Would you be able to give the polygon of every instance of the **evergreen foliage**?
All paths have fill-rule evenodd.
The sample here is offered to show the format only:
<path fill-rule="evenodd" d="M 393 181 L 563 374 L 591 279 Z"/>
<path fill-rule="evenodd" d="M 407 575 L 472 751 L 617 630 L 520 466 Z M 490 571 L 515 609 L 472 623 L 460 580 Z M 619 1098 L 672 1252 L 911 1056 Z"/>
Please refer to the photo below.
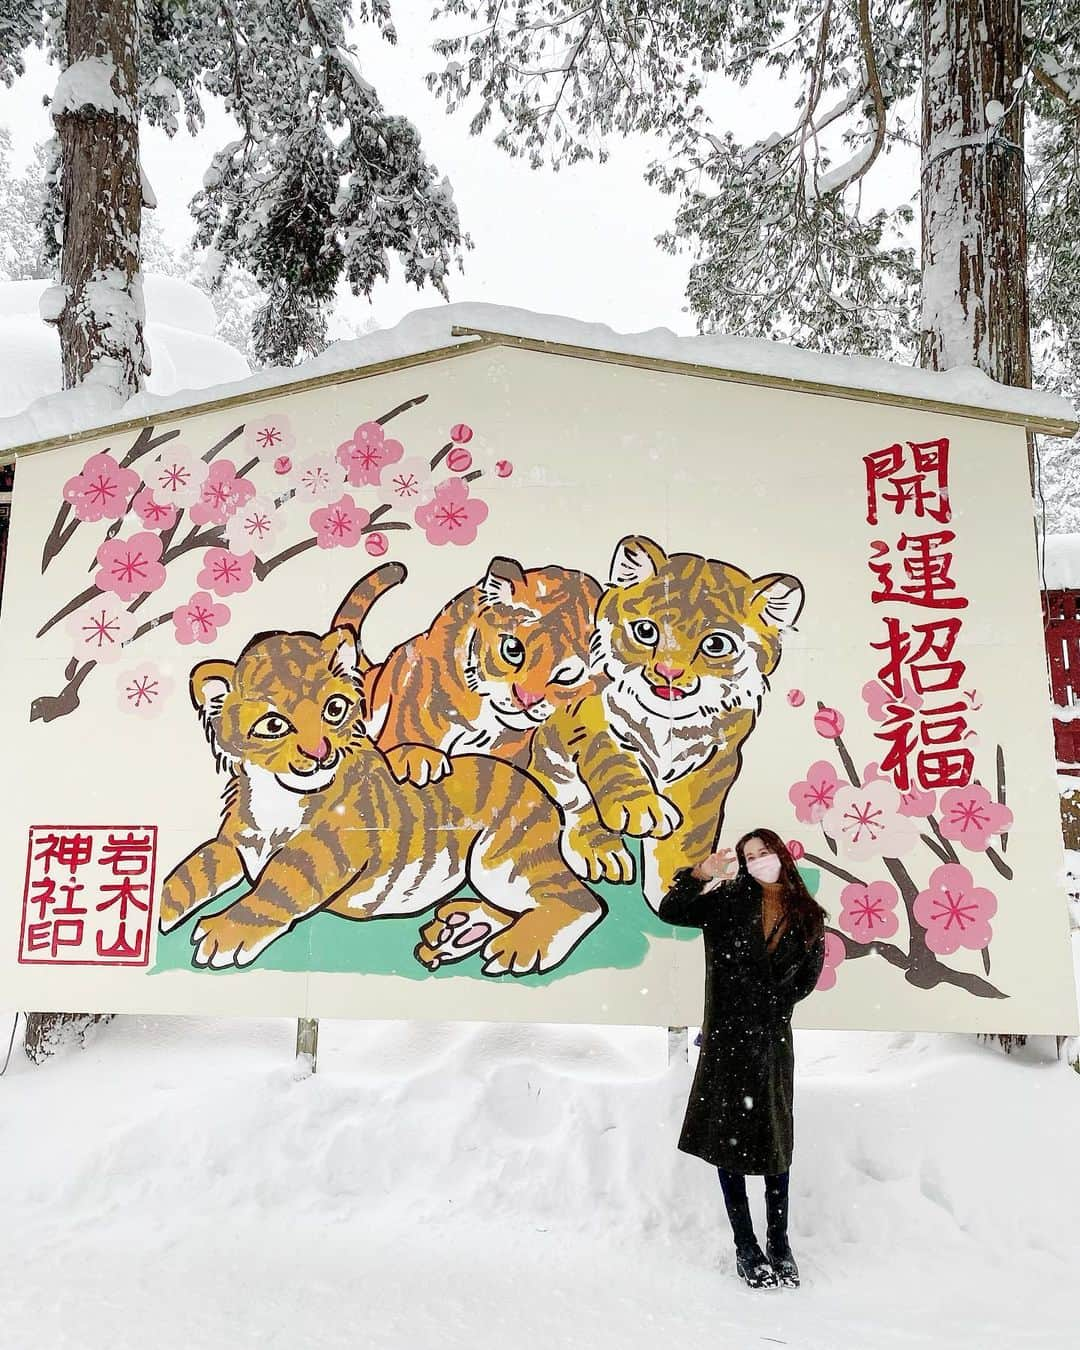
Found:
<path fill-rule="evenodd" d="M 141 120 L 174 136 L 183 124 L 194 135 L 204 124 L 203 100 L 208 93 L 220 97 L 237 123 L 237 136 L 215 153 L 193 204 L 196 246 L 207 250 L 213 280 L 223 282 L 231 267 L 251 276 L 266 298 L 252 326 L 259 360 L 290 363 L 305 351 L 319 351 L 337 284 L 344 279 L 356 295 L 368 295 L 396 260 L 410 282 L 446 293 L 446 277 L 467 246 L 449 184 L 426 159 L 413 124 L 385 109 L 375 89 L 362 75 L 345 35 L 348 19 L 368 23 L 386 42 L 396 40 L 386 0 L 139 0 L 130 0 L 137 30 L 138 108 Z M 64 0 L 0 0 L 0 78 L 9 84 L 24 72 L 23 55 L 30 44 L 44 45 L 57 65 L 64 68 Z M 57 251 L 58 190 L 45 224 L 50 250 Z M 58 189 L 60 166 L 53 166 L 50 181 Z"/>

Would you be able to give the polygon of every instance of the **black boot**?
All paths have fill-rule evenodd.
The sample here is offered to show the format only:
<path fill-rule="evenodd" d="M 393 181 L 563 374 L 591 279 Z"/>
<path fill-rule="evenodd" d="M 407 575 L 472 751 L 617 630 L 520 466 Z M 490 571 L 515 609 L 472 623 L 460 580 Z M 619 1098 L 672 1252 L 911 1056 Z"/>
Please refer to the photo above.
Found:
<path fill-rule="evenodd" d="M 778 1282 L 782 1287 L 791 1288 L 799 1287 L 800 1281 L 798 1268 L 790 1248 L 787 1232 L 788 1222 L 788 1190 L 789 1174 L 785 1173 L 766 1177 L 765 1188 L 767 1219 L 767 1236 L 766 1249 L 769 1262 Z"/>
<path fill-rule="evenodd" d="M 779 1282 L 777 1272 L 756 1241 L 748 1245 L 736 1247 L 736 1270 L 741 1279 L 751 1288 L 776 1287 Z"/>
<path fill-rule="evenodd" d="M 718 1168 L 727 1212 L 734 1236 L 736 1251 L 736 1267 L 738 1275 L 750 1288 L 775 1287 L 778 1282 L 776 1274 L 760 1247 L 754 1234 L 746 1192 L 744 1175 Z"/>

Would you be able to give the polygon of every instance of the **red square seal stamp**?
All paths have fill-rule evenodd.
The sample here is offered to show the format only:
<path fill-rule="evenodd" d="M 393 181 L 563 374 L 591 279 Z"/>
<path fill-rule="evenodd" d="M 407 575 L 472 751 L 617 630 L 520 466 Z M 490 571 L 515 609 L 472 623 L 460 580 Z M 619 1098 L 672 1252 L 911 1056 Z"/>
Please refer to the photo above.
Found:
<path fill-rule="evenodd" d="M 31 826 L 29 836 L 18 962 L 22 964 L 148 966 L 156 864 L 157 831 L 155 826 Z"/>

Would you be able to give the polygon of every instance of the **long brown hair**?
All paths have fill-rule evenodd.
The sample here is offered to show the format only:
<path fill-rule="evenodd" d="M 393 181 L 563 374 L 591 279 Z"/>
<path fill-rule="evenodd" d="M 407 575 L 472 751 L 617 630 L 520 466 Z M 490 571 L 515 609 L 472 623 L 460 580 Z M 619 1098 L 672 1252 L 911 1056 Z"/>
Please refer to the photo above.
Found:
<path fill-rule="evenodd" d="M 745 846 L 752 839 L 757 838 L 780 859 L 781 867 L 780 883 L 783 889 L 785 907 L 791 921 L 798 924 L 806 938 L 820 931 L 827 917 L 826 911 L 810 894 L 784 841 L 772 830 L 761 828 L 749 831 L 736 842 L 735 849 L 741 874 L 749 876 L 745 855 Z"/>

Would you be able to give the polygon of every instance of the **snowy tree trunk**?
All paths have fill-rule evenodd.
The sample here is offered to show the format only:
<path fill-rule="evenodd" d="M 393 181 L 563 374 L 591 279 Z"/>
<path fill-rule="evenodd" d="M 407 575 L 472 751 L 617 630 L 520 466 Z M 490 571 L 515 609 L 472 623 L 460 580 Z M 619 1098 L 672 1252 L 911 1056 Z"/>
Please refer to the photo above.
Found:
<path fill-rule="evenodd" d="M 148 369 L 143 340 L 144 311 L 138 258 L 143 193 L 139 160 L 137 89 L 138 15 L 135 0 L 67 0 L 65 28 L 66 64 L 51 107 L 61 146 L 63 232 L 60 289 L 45 293 L 42 315 L 59 326 L 65 388 L 91 381 L 113 389 L 122 400 L 137 392 Z"/>
<path fill-rule="evenodd" d="M 1023 90 L 1013 85 L 1023 77 L 1021 0 L 923 0 L 922 197 L 923 300 L 920 361 L 925 368 L 946 369 L 959 365 L 976 365 L 1003 384 L 1031 386 L 1023 143 Z"/>

